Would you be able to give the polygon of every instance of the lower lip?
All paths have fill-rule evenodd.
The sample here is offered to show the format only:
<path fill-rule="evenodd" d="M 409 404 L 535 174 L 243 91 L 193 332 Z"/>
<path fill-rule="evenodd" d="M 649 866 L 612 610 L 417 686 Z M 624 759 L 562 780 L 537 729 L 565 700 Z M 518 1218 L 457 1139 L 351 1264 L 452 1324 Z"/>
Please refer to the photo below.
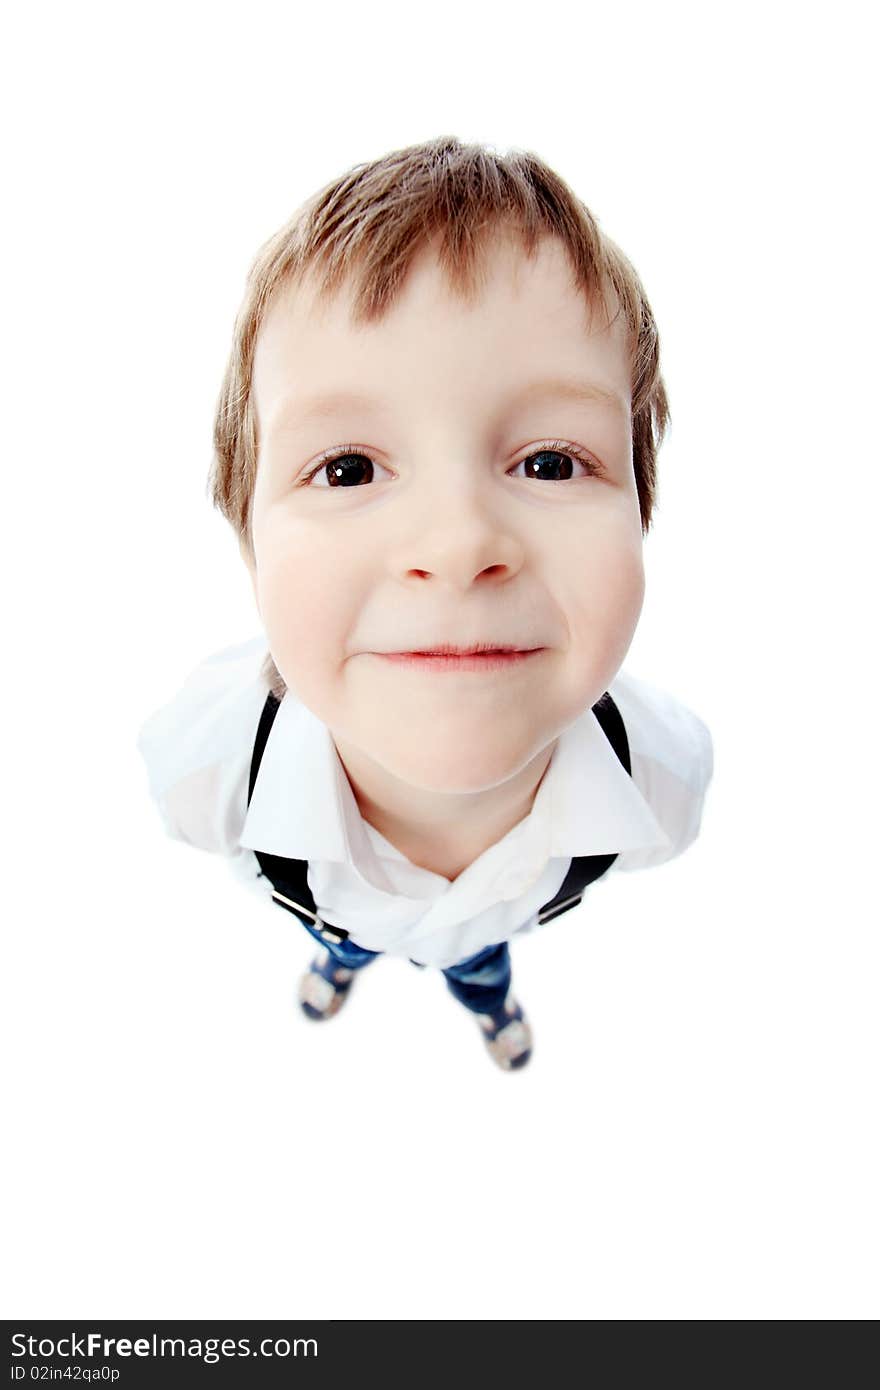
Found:
<path fill-rule="evenodd" d="M 504 652 L 497 651 L 459 656 L 440 654 L 435 655 L 422 653 L 379 653 L 383 660 L 399 665 L 432 671 L 480 672 L 485 673 L 512 669 L 539 655 L 543 648 L 526 651 Z"/>

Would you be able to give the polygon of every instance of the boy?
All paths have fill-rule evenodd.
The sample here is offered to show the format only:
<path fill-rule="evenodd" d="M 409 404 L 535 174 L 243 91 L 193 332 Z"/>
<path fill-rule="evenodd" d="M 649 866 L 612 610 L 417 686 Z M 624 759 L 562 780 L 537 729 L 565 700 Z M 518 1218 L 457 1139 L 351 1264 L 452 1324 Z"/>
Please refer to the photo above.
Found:
<path fill-rule="evenodd" d="M 303 924 L 320 947 L 300 986 L 301 1007 L 310 1019 L 330 1019 L 346 1000 L 357 972 L 386 952 L 441 969 L 452 994 L 476 1015 L 491 1058 L 506 1071 L 521 1068 L 532 1054 L 531 1029 L 511 987 L 508 940 L 580 903 L 585 887 L 610 868 L 648 867 L 681 852 L 696 836 L 713 761 L 710 737 L 702 721 L 668 695 L 620 672 L 644 601 L 642 542 L 653 512 L 656 452 L 668 418 L 654 320 L 637 275 L 560 178 L 532 154 L 496 154 L 444 137 L 355 168 L 314 196 L 257 254 L 239 316 L 215 424 L 214 501 L 236 530 L 266 636 L 202 663 L 173 702 L 148 720 L 138 739 L 169 834 L 221 854 Z"/>

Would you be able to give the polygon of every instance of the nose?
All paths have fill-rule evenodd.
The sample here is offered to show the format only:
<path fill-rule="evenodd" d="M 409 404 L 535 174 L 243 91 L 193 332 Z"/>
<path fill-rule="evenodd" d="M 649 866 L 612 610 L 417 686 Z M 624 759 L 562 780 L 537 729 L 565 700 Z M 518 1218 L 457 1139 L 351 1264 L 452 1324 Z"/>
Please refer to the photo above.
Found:
<path fill-rule="evenodd" d="M 430 503 L 409 520 L 405 533 L 388 549 L 389 563 L 400 581 L 438 580 L 464 591 L 477 581 L 504 583 L 520 570 L 524 560 L 524 546 L 515 532 L 508 510 L 488 495 L 488 488 L 465 484 L 456 489 L 433 490 Z"/>

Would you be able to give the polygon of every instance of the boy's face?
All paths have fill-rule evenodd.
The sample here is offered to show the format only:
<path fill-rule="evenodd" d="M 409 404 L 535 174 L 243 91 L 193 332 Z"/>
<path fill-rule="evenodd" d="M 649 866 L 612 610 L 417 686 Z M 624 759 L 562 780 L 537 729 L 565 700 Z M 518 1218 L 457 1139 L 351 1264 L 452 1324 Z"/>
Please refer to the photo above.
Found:
<path fill-rule="evenodd" d="M 480 791 L 515 775 L 600 697 L 624 660 L 639 618 L 644 592 L 640 513 L 632 463 L 629 368 L 622 317 L 606 331 L 577 292 L 562 244 L 547 238 L 532 262 L 512 239 L 502 239 L 491 251 L 482 297 L 470 307 L 452 296 L 430 250 L 419 256 L 393 308 L 375 326 L 353 327 L 347 291 L 320 305 L 311 285 L 284 288 L 269 308 L 257 345 L 253 386 L 261 442 L 253 508 L 254 589 L 272 655 L 287 685 L 337 736 L 404 782 L 435 791 Z M 539 651 L 470 670 L 439 661 L 408 662 L 387 654 L 486 643 Z M 341 456 L 306 481 L 322 453 L 339 447 Z M 595 390 L 580 396 L 553 383 L 575 383 Z"/>

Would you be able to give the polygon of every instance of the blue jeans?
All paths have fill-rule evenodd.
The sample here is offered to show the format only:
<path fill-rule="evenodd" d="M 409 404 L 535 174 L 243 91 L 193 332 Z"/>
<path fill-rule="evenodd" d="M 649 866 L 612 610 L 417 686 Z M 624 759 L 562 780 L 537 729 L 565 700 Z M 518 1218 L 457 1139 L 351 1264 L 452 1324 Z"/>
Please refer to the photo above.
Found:
<path fill-rule="evenodd" d="M 496 1013 L 502 1006 L 511 986 L 511 966 L 508 945 L 504 942 L 487 947 L 474 955 L 442 970 L 449 990 L 457 1000 L 470 1010 L 479 1013 Z M 382 953 L 363 948 L 346 939 L 338 943 L 324 941 L 317 931 L 305 928 L 341 965 L 357 971 L 368 965 Z"/>

